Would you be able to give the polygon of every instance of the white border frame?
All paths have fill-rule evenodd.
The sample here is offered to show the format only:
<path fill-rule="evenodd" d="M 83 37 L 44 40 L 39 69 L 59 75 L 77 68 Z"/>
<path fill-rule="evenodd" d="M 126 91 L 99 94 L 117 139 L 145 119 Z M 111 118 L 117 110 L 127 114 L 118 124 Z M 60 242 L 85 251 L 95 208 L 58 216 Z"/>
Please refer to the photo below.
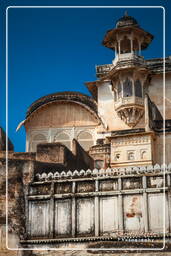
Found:
<path fill-rule="evenodd" d="M 162 6 L 8 6 L 6 9 L 6 149 L 8 149 L 8 9 L 27 8 L 64 8 L 100 8 L 125 8 L 147 8 L 162 9 L 163 11 L 163 121 L 163 128 L 165 128 L 165 8 Z M 9 248 L 8 245 L 8 150 L 6 150 L 6 247 L 8 250 L 17 251 L 31 250 L 34 251 L 38 250 L 39 251 L 63 251 L 67 250 L 78 251 L 87 251 L 87 248 L 80 248 L 82 249 L 76 248 L 35 248 L 37 247 L 31 248 Z M 166 244 L 165 237 L 165 218 L 165 198 L 163 195 L 163 214 L 164 218 L 163 229 L 163 247 L 161 248 L 124 248 L 123 251 L 127 250 L 131 251 L 135 251 L 139 250 L 144 251 L 162 251 L 165 247 L 165 242 Z M 165 196 L 165 181 L 166 183 L 165 173 L 165 129 L 163 129 L 163 156 L 164 172 L 163 176 L 164 180 L 164 186 L 163 193 Z M 107 251 L 105 250 L 112 251 L 122 251 L 122 248 L 88 248 L 89 250 L 96 251 Z"/>

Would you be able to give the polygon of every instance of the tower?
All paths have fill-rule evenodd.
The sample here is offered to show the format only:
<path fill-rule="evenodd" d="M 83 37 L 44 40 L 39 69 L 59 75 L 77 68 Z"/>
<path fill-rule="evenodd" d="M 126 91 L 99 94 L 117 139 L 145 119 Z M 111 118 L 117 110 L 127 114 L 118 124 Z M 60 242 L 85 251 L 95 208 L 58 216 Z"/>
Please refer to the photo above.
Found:
<path fill-rule="evenodd" d="M 153 38 L 151 34 L 143 30 L 138 24 L 136 20 L 125 12 L 124 16 L 119 19 L 116 23 L 116 27 L 112 29 L 107 32 L 103 41 L 103 45 L 115 51 L 115 57 L 113 61 L 113 67 L 104 79 L 108 78 L 112 83 L 112 88 L 114 95 L 114 108 L 118 115 L 129 127 L 133 128 L 138 122 L 144 113 L 144 98 L 146 87 L 146 82 L 148 75 L 148 69 L 144 60 L 143 56 L 141 54 L 142 50 L 146 49 L 151 42 Z"/>

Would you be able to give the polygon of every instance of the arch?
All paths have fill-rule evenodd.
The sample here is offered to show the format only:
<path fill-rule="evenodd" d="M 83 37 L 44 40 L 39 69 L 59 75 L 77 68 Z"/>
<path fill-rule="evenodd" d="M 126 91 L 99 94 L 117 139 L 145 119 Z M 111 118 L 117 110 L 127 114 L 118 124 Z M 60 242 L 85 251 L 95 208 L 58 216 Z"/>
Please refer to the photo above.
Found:
<path fill-rule="evenodd" d="M 127 77 L 124 81 L 123 84 L 123 97 L 129 97 L 133 95 L 132 81 Z"/>
<path fill-rule="evenodd" d="M 131 43 L 130 38 L 129 40 L 127 36 L 123 36 L 125 37 L 121 40 L 120 44 L 121 54 L 128 53 L 132 52 L 131 51 Z"/>
<path fill-rule="evenodd" d="M 47 141 L 47 139 L 45 135 L 40 133 L 39 134 L 35 134 L 32 139 L 30 145 L 30 151 L 32 152 L 36 152 L 37 150 L 37 145 L 40 143 L 46 143 Z"/>
<path fill-rule="evenodd" d="M 139 79 L 138 78 L 135 82 L 135 96 L 143 98 L 142 97 L 142 85 Z"/>
<path fill-rule="evenodd" d="M 35 140 L 37 141 L 41 140 L 39 141 L 45 140 L 46 140 L 46 139 L 45 135 L 41 134 L 36 134 L 33 138 L 34 142 Z"/>
<path fill-rule="evenodd" d="M 88 151 L 91 146 L 93 146 L 94 142 L 93 141 L 93 137 L 91 133 L 85 130 L 86 131 L 82 131 L 78 134 L 77 139 L 79 143 L 83 148 L 85 151 Z"/>
<path fill-rule="evenodd" d="M 59 132 L 61 133 L 57 133 L 54 137 L 54 142 L 58 142 L 64 145 L 69 149 L 71 149 L 71 141 L 70 137 L 67 133 L 63 132 Z"/>

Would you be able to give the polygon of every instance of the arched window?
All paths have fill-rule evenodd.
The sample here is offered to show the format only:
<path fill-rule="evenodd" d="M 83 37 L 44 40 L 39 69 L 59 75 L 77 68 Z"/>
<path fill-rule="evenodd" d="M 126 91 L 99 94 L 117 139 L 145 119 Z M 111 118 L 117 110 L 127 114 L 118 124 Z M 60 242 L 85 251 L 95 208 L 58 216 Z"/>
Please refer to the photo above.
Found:
<path fill-rule="evenodd" d="M 127 77 L 125 81 L 124 79 L 123 86 L 123 97 L 128 97 L 132 96 L 133 92 L 132 94 L 132 81 L 129 79 Z"/>
<path fill-rule="evenodd" d="M 46 135 L 40 134 L 36 134 L 33 138 L 31 144 L 31 152 L 36 152 L 37 148 L 37 146 L 39 143 L 43 143 L 47 142 L 47 140 L 45 136 Z"/>
<path fill-rule="evenodd" d="M 142 87 L 141 83 L 139 79 L 138 78 L 135 82 L 135 96 L 140 97 L 142 97 Z"/>
<path fill-rule="evenodd" d="M 105 168 L 104 167 L 104 161 L 102 160 L 95 160 L 94 164 L 94 168 L 99 169 Z"/>
<path fill-rule="evenodd" d="M 64 145 L 69 149 L 71 149 L 71 141 L 69 135 L 65 134 L 67 133 L 62 132 L 58 134 L 54 137 L 54 141 L 57 142 L 58 142 Z"/>
<path fill-rule="evenodd" d="M 128 160 L 134 160 L 135 158 L 134 152 L 132 151 L 130 152 L 128 152 Z"/>
<path fill-rule="evenodd" d="M 122 96 L 122 90 L 120 82 L 119 82 L 117 86 L 118 96 L 118 98 L 121 98 Z"/>
<path fill-rule="evenodd" d="M 85 151 L 88 151 L 91 146 L 93 146 L 93 139 L 92 135 L 88 132 L 86 131 L 81 132 L 78 136 L 77 139 L 79 143 L 83 148 Z"/>
<path fill-rule="evenodd" d="M 131 43 L 129 39 L 125 36 L 123 39 L 123 41 L 122 39 L 120 44 L 121 54 L 128 53 L 132 52 L 131 51 Z"/>

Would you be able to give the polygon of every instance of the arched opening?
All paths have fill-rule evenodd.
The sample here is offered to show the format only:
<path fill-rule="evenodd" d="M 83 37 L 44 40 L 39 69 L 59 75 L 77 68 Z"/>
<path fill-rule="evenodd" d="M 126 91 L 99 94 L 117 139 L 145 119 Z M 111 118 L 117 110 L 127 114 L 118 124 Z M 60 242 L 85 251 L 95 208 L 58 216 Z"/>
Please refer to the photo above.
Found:
<path fill-rule="evenodd" d="M 138 56 L 139 54 L 139 44 L 137 39 L 136 37 L 133 41 L 133 48 L 134 54 L 135 52 Z"/>
<path fill-rule="evenodd" d="M 46 143 L 47 141 L 46 136 L 42 134 L 36 134 L 33 138 L 31 144 L 31 150 L 29 151 L 34 152 L 38 151 L 37 150 L 37 145 L 40 143 Z"/>
<path fill-rule="evenodd" d="M 54 141 L 57 142 L 58 142 L 64 145 L 69 149 L 71 149 L 71 141 L 69 135 L 65 134 L 67 133 L 62 132 L 60 133 L 56 135 L 55 134 Z"/>
<path fill-rule="evenodd" d="M 125 36 L 124 37 L 121 41 L 120 44 L 120 50 L 121 48 L 120 53 L 122 54 L 126 53 L 130 53 L 131 51 L 131 43 L 129 39 Z"/>
<path fill-rule="evenodd" d="M 135 84 L 135 96 L 143 98 L 142 97 L 142 87 L 141 83 L 139 79 L 136 80 L 134 86 Z"/>
<path fill-rule="evenodd" d="M 102 160 L 95 160 L 94 164 L 94 168 L 99 169 L 105 168 L 104 167 L 104 161 Z"/>
<path fill-rule="evenodd" d="M 128 160 L 135 160 L 135 156 L 133 151 L 129 152 L 128 153 Z"/>
<path fill-rule="evenodd" d="M 83 148 L 86 152 L 87 151 L 89 150 L 92 145 L 93 147 L 94 142 L 93 144 L 93 139 L 92 135 L 88 132 L 86 131 L 81 132 L 78 136 L 77 139 L 79 143 Z"/>
<path fill-rule="evenodd" d="M 128 97 L 132 96 L 133 92 L 132 87 L 132 81 L 128 78 L 127 77 L 125 81 L 124 79 L 123 86 L 123 97 Z"/>
<path fill-rule="evenodd" d="M 122 88 L 120 82 L 119 82 L 117 86 L 118 98 L 118 99 L 122 97 Z"/>

